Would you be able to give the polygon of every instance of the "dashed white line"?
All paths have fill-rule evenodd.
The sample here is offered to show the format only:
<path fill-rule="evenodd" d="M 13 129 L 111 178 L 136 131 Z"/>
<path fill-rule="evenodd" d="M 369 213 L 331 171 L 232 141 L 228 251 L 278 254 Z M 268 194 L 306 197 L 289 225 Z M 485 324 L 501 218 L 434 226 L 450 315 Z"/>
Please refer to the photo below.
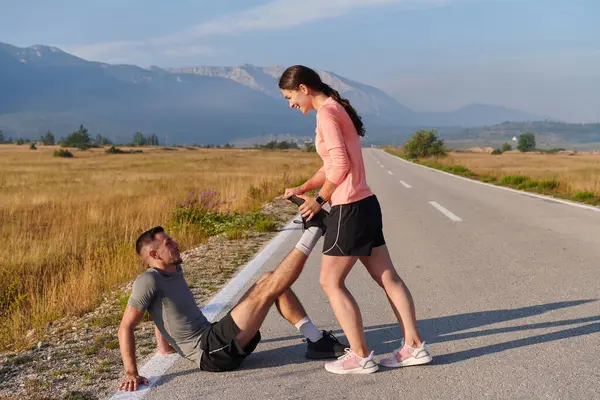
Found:
<path fill-rule="evenodd" d="M 411 188 L 411 185 L 410 185 L 405 182 L 401 180 L 400 182 L 403 186 L 407 188 Z"/>
<path fill-rule="evenodd" d="M 381 164 L 380 163 L 380 167 L 385 168 L 385 166 Z"/>
<path fill-rule="evenodd" d="M 429 203 L 435 208 L 443 214 L 452 220 L 456 222 L 458 222 L 462 221 L 462 219 L 453 213 L 436 202 L 434 201 L 430 201 Z"/>
<path fill-rule="evenodd" d="M 600 212 L 600 207 L 578 203 L 572 201 L 555 198 L 550 196 L 527 192 L 520 190 L 499 186 L 484 182 L 479 181 L 456 175 L 443 171 L 438 170 L 427 166 L 414 163 L 388 153 L 382 150 L 378 150 L 389 157 L 398 161 L 418 167 L 426 169 L 458 179 L 489 187 L 500 190 L 507 191 L 526 196 L 549 201 L 598 212 Z"/>
<path fill-rule="evenodd" d="M 387 172 L 389 173 L 387 174 L 394 175 L 393 172 L 392 172 L 388 170 Z"/>

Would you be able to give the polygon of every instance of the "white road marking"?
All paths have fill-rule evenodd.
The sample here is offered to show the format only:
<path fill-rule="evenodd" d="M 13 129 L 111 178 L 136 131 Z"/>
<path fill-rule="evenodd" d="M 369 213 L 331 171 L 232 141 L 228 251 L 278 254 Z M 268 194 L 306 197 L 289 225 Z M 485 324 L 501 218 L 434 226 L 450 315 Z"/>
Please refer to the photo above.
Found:
<path fill-rule="evenodd" d="M 456 222 L 458 222 L 462 221 L 462 219 L 453 213 L 436 202 L 434 201 L 430 201 L 429 204 L 430 204 L 439 211 L 446 216 L 452 220 Z"/>
<path fill-rule="evenodd" d="M 387 172 L 389 173 L 387 174 L 394 175 L 393 172 L 392 172 L 388 170 Z"/>
<path fill-rule="evenodd" d="M 400 182 L 403 186 L 407 188 L 411 188 L 411 185 L 410 185 L 405 182 L 401 180 Z"/>
<path fill-rule="evenodd" d="M 600 207 L 582 204 L 567 200 L 560 199 L 549 196 L 537 194 L 533 193 L 500 186 L 463 177 L 422 165 L 411 162 L 390 154 L 382 150 L 379 150 L 391 158 L 419 167 L 424 168 L 459 179 L 482 185 L 523 195 L 553 202 L 572 206 L 597 212 L 600 212 Z"/>

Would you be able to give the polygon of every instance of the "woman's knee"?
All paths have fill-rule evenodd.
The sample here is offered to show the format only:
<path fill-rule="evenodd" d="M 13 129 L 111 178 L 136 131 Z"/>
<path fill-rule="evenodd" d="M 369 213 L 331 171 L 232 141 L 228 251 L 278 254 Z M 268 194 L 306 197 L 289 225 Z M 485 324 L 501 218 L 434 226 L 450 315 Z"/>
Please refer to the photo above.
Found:
<path fill-rule="evenodd" d="M 325 293 L 329 292 L 343 289 L 345 287 L 344 280 L 334 276 L 321 276 L 319 282 L 321 287 Z"/>
<path fill-rule="evenodd" d="M 383 278 L 381 274 L 378 274 L 370 273 L 371 278 L 381 287 L 383 288 L 384 286 Z"/>

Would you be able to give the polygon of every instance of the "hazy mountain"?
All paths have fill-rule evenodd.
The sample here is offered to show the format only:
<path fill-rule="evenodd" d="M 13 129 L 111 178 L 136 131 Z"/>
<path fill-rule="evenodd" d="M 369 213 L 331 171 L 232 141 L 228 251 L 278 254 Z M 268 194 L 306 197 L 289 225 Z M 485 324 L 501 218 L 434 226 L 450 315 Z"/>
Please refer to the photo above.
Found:
<path fill-rule="evenodd" d="M 6 136 L 36 138 L 50 129 L 59 137 L 66 135 L 84 123 L 93 134 L 99 133 L 118 141 L 130 140 L 136 129 L 148 134 L 155 133 L 161 138 L 167 135 L 172 143 L 222 143 L 233 139 L 282 134 L 314 135 L 314 118 L 308 118 L 289 108 L 277 87 L 277 80 L 285 68 L 280 66 L 260 67 L 246 64 L 235 67 L 201 67 L 166 69 L 155 67 L 145 68 L 129 65 L 113 65 L 83 60 L 54 47 L 38 46 L 22 48 L 0 43 L 0 129 L 4 130 Z M 371 137 L 376 137 L 397 127 L 457 125 L 467 127 L 513 121 L 533 120 L 537 118 L 520 111 L 490 106 L 476 105 L 445 113 L 420 113 L 407 108 L 378 88 L 347 79 L 329 71 L 318 71 L 325 81 L 350 100 L 363 118 Z"/>

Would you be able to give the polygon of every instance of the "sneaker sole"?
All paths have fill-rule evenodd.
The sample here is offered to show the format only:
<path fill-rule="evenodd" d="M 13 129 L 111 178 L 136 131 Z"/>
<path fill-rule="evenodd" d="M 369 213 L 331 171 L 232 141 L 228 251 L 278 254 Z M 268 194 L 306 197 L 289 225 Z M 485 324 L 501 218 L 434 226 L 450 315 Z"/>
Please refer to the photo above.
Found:
<path fill-rule="evenodd" d="M 426 356 L 426 357 L 415 358 L 411 358 L 404 361 L 391 364 L 386 363 L 384 362 L 380 362 L 380 364 L 386 367 L 393 368 L 412 366 L 421 365 L 429 363 L 434 359 L 430 356 Z"/>
<path fill-rule="evenodd" d="M 307 352 L 306 354 L 306 358 L 309 359 L 330 359 L 337 358 L 344 355 L 345 353 L 346 352 L 332 354 L 334 353 L 313 352 Z"/>
<path fill-rule="evenodd" d="M 349 370 L 330 370 L 326 364 L 325 368 L 327 371 L 336 374 L 366 374 L 373 373 L 377 371 L 378 371 L 379 367 L 378 365 L 374 365 L 373 367 L 365 368 L 357 368 Z"/>

